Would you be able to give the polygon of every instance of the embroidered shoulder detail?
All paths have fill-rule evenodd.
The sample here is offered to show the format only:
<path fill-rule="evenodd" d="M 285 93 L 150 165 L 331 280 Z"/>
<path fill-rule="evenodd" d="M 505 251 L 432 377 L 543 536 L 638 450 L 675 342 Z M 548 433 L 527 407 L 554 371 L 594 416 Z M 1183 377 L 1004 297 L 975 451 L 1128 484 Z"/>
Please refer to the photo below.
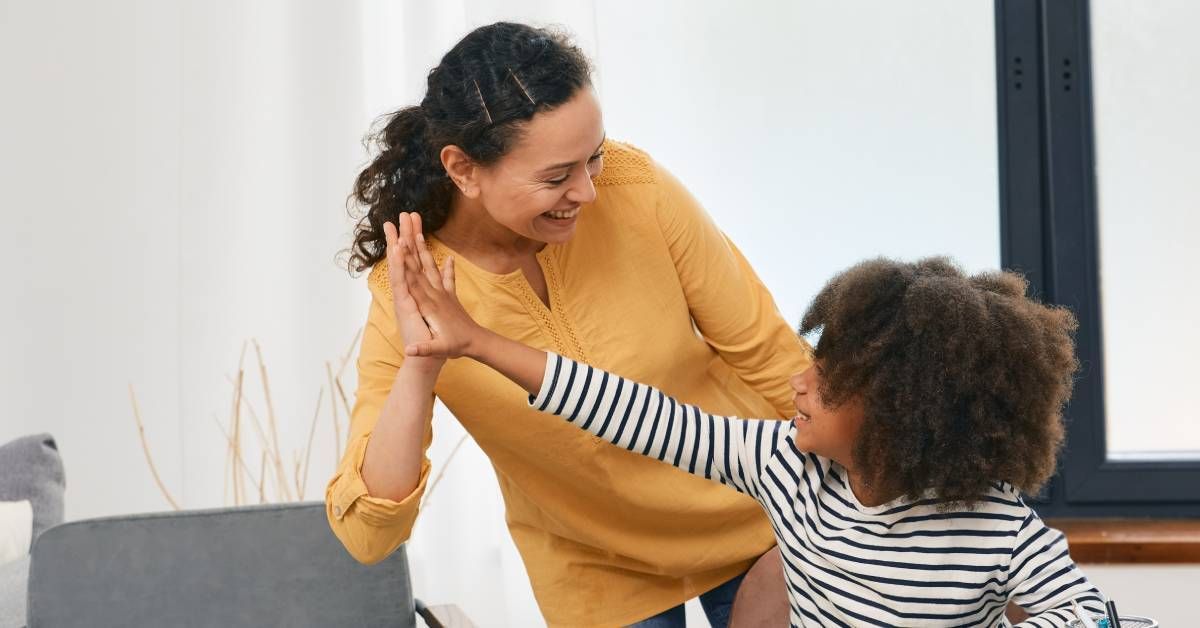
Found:
<path fill-rule="evenodd" d="M 377 291 L 385 296 L 390 301 L 392 297 L 392 293 L 388 271 L 388 263 L 386 259 L 376 263 L 369 275 L 368 282 L 373 291 Z"/>
<path fill-rule="evenodd" d="M 594 180 L 594 184 L 598 187 L 637 184 L 652 184 L 657 182 L 652 161 L 646 153 L 631 145 L 613 140 L 607 140 L 604 145 L 604 166 L 602 171 Z"/>

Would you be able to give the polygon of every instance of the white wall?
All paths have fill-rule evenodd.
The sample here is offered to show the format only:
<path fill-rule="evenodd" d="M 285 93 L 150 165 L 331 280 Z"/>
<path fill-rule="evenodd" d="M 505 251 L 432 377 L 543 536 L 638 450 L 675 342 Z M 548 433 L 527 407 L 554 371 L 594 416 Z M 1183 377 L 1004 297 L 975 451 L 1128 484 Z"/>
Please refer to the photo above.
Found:
<path fill-rule="evenodd" d="M 1081 565 L 1082 570 L 1096 586 L 1115 600 L 1120 613 L 1154 618 L 1164 627 L 1195 626 L 1196 620 L 1194 590 L 1200 579 L 1200 565 Z"/>
<path fill-rule="evenodd" d="M 992 3 L 988 0 L 721 3 L 715 2 L 551 1 L 190 3 L 127 0 L 105 3 L 0 1 L 0 279 L 5 292 L 0 318 L 0 441 L 35 430 L 57 435 L 68 471 L 67 516 L 74 518 L 165 508 L 142 459 L 127 399 L 127 383 L 137 386 L 153 451 L 167 483 L 191 508 L 221 504 L 224 448 L 212 418 L 229 416 L 231 375 L 244 338 L 258 337 L 267 355 L 285 457 L 303 447 L 326 360 L 340 356 L 365 315 L 366 289 L 334 266 L 332 255 L 348 241 L 343 202 L 364 155 L 358 142 L 374 116 L 419 100 L 427 69 L 470 27 L 500 19 L 564 24 L 595 60 L 609 135 L 638 144 L 676 172 L 745 251 L 792 322 L 829 275 L 866 256 L 951 254 L 973 270 L 999 263 Z M 506 533 L 498 490 L 486 458 L 468 441 L 418 522 L 410 548 L 417 593 L 431 602 L 456 601 L 484 625 L 529 626 L 540 622 L 518 557 Z M 308 495 L 316 498 L 334 461 L 333 434 L 327 413 L 319 425 Z M 463 430 L 439 411 L 432 454 L 436 474 Z M 1157 594 L 1178 590 L 1179 585 L 1155 571 L 1138 578 Z"/>
<path fill-rule="evenodd" d="M 36 430 L 53 432 L 63 453 L 68 481 L 67 516 L 74 518 L 167 507 L 150 480 L 134 426 L 126 385 L 138 390 L 152 451 L 171 491 L 191 508 L 222 504 L 224 444 L 212 417 L 227 421 L 232 403 L 227 375 L 235 372 L 242 339 L 257 337 L 266 353 L 289 472 L 293 450 L 303 447 L 319 386 L 325 381 L 323 361 L 344 353 L 361 321 L 366 301 L 363 290 L 334 265 L 333 256 L 346 242 L 345 196 L 362 154 L 359 140 L 371 118 L 363 99 L 358 13 L 354 6 L 286 3 L 165 3 L 148 1 L 4 3 L 0 16 L 0 76 L 4 76 L 0 150 L 0 268 L 4 289 L 0 383 L 5 401 L 0 440 Z M 327 417 L 314 447 L 309 496 L 317 496 L 334 463 L 333 428 Z M 257 475 L 257 452 L 247 455 Z"/>

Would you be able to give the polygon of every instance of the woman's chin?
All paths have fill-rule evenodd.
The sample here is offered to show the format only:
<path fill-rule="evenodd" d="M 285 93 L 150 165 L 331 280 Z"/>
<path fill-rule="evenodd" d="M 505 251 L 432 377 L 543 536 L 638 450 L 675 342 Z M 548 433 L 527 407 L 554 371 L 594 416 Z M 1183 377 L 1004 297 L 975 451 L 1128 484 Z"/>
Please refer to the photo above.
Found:
<path fill-rule="evenodd" d="M 550 244 L 560 244 L 569 240 L 573 237 L 578 220 L 578 215 L 568 219 L 557 219 L 544 216 L 539 216 L 536 220 L 536 230 L 540 237 L 538 239 Z"/>

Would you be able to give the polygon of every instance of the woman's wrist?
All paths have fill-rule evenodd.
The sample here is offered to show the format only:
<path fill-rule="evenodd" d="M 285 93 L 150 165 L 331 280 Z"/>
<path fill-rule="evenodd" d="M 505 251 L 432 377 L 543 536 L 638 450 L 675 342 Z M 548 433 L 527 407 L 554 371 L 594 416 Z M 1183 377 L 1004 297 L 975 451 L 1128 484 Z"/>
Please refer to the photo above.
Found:
<path fill-rule="evenodd" d="M 430 380 L 431 385 L 436 380 L 445 362 L 445 358 L 407 356 L 403 362 L 397 374 L 397 377 L 410 377 Z"/>

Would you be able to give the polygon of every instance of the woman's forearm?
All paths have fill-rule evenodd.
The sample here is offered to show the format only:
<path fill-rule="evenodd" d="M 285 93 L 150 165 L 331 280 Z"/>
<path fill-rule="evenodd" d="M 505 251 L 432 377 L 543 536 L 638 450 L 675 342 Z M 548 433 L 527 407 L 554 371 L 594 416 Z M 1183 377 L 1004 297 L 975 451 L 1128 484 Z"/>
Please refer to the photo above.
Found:
<path fill-rule="evenodd" d="M 440 369 L 428 366 L 422 359 L 408 359 L 398 371 L 377 423 L 367 444 L 361 472 L 363 480 L 371 496 L 399 501 L 411 495 L 419 482 L 426 422 L 432 410 L 433 391 Z"/>

